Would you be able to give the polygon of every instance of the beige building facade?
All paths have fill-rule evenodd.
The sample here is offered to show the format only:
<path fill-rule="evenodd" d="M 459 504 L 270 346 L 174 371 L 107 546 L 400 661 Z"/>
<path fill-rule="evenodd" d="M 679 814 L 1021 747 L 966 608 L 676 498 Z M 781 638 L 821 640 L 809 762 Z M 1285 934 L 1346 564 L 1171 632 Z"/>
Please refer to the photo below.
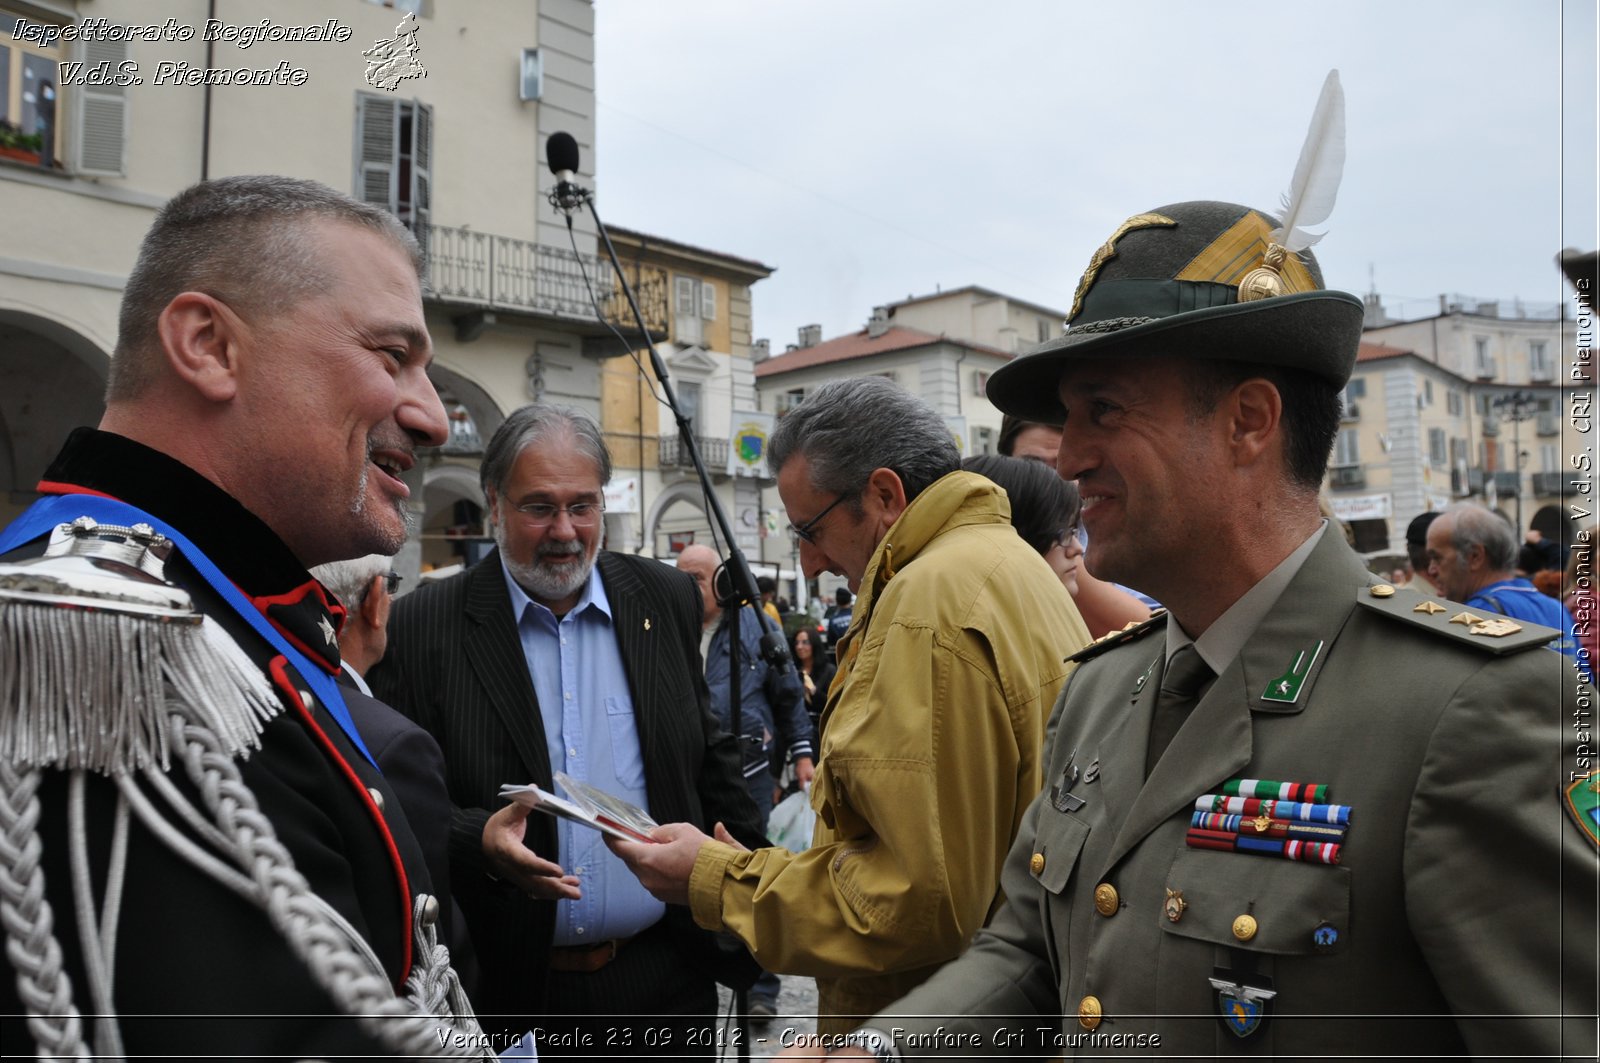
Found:
<path fill-rule="evenodd" d="M 1352 525 L 1358 549 L 1370 555 L 1405 553 L 1405 528 L 1416 515 L 1467 500 L 1490 506 L 1527 531 L 1570 542 L 1572 532 L 1563 505 L 1563 490 L 1581 443 L 1566 414 L 1574 388 L 1589 391 L 1593 385 L 1582 372 L 1575 374 L 1576 328 L 1569 311 L 1559 306 L 1503 305 L 1441 296 L 1440 313 L 1411 321 L 1388 321 L 1374 295 L 1368 297 L 1368 323 L 1358 361 L 1345 395 L 1345 411 L 1327 479 L 1327 492 L 1335 514 Z"/>
<path fill-rule="evenodd" d="M 729 459 L 741 413 L 757 410 L 752 357 L 752 285 L 770 275 L 772 268 L 753 261 L 630 230 L 612 228 L 611 236 L 626 278 L 640 293 L 664 293 L 650 301 L 667 309 L 659 320 L 648 323 L 671 387 L 690 426 L 690 434 L 738 546 L 752 562 L 759 560 L 764 510 L 774 481 L 760 467 Z M 712 546 L 726 555 L 726 547 L 712 536 L 712 515 L 674 417 L 643 349 L 603 362 L 601 384 L 601 424 L 617 466 L 607 513 L 612 548 L 670 558 L 691 542 Z"/>
<path fill-rule="evenodd" d="M 121 293 L 141 239 L 162 202 L 198 179 L 272 172 L 311 178 L 392 210 L 413 230 L 429 255 L 424 304 L 437 355 L 434 376 L 452 419 L 451 441 L 411 472 L 420 532 L 397 563 L 402 572 L 470 562 L 487 550 L 477 469 L 483 444 L 509 411 L 531 400 L 563 402 L 601 416 L 602 379 L 627 350 L 596 316 L 595 306 L 632 343 L 639 338 L 585 211 L 568 221 L 545 199 L 554 182 L 543 157 L 548 134 L 561 129 L 574 135 L 583 156 L 577 180 L 595 187 L 594 15 L 591 0 L 410 0 L 396 4 L 345 0 L 0 0 L 0 120 L 42 150 L 0 153 L 0 199 L 6 206 L 0 253 L 0 452 L 0 520 L 30 503 L 39 474 L 71 427 L 98 421 Z M 665 321 L 667 292 L 655 289 L 644 296 L 646 317 Z M 623 519 L 610 529 L 620 542 L 633 532 Z"/>
<path fill-rule="evenodd" d="M 762 409 L 780 418 L 817 387 L 833 379 L 886 376 L 923 399 L 948 421 L 964 456 L 996 452 L 1003 415 L 985 395 L 988 377 L 1022 350 L 1061 334 L 1064 313 L 972 285 L 875 307 L 864 329 L 823 342 L 818 326 L 806 326 L 784 353 L 770 356 L 767 341 L 757 341 L 755 374 Z M 797 547 L 774 491 L 768 518 L 770 532 L 763 544 L 762 558 L 770 564 L 798 567 Z M 837 581 L 825 576 L 818 590 L 827 601 Z"/>

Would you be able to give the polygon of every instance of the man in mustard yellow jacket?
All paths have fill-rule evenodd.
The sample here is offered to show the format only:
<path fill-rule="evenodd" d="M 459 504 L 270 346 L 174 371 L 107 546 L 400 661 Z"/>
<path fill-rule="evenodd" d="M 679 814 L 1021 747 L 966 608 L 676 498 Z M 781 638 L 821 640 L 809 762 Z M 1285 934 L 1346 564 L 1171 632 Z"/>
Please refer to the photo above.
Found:
<path fill-rule="evenodd" d="M 821 1032 L 851 1030 L 850 1016 L 869 1014 L 921 982 L 962 951 L 999 902 L 999 871 L 1024 810 L 1042 783 L 1041 749 L 1047 716 L 1067 673 L 1063 658 L 1089 642 L 1088 634 L 1070 599 L 1038 554 L 1014 533 L 1004 493 L 984 478 L 957 470 L 960 456 L 942 419 L 920 400 L 880 377 L 829 383 L 784 418 L 770 440 L 770 454 L 808 578 L 826 570 L 844 577 L 859 596 L 821 722 L 822 754 L 811 801 L 819 816 L 813 847 L 800 855 L 776 848 L 749 852 L 680 824 L 662 827 L 656 845 L 611 843 L 649 889 L 665 901 L 689 904 L 700 925 L 737 934 L 768 971 L 817 977 Z"/>

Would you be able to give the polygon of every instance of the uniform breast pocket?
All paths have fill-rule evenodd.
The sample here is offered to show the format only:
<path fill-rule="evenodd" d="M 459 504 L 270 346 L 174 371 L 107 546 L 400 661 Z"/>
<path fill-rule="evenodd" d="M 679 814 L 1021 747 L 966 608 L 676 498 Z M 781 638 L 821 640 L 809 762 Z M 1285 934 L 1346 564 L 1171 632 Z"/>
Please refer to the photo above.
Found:
<path fill-rule="evenodd" d="M 1351 870 L 1341 867 L 1231 853 L 1183 849 L 1172 864 L 1166 885 L 1168 904 L 1156 917 L 1165 933 L 1225 946 L 1278 955 L 1330 953 L 1342 950 L 1349 936 Z"/>
<path fill-rule="evenodd" d="M 618 780 L 627 788 L 638 789 L 645 785 L 645 769 L 632 706 L 629 700 L 615 697 L 605 697 L 604 702 L 606 712 L 613 767 Z"/>
<path fill-rule="evenodd" d="M 1048 892 L 1060 897 L 1072 874 L 1090 832 L 1090 825 L 1075 816 L 1059 813 L 1047 807 L 1040 810 L 1040 817 L 1029 869 L 1033 877 Z"/>

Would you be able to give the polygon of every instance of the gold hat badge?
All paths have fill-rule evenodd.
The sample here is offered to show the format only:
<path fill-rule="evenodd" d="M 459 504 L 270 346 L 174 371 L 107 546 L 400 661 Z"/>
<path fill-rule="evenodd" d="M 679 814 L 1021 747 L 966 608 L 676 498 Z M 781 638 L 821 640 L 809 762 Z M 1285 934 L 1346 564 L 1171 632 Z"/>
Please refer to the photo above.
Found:
<path fill-rule="evenodd" d="M 1334 206 L 1345 160 L 1344 100 L 1337 69 L 1328 72 L 1289 189 L 1282 202 L 1283 227 L 1272 231 L 1262 264 L 1245 275 L 1239 286 L 1239 302 L 1280 296 L 1292 289 L 1284 284 L 1283 269 L 1288 256 L 1312 246 L 1322 237 L 1302 227 L 1326 221 Z"/>

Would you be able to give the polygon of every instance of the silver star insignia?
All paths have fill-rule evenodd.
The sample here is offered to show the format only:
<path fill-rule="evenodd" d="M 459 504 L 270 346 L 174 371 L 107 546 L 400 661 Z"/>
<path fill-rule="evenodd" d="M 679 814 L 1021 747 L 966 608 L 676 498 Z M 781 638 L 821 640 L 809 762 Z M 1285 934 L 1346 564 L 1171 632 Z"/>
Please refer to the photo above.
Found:
<path fill-rule="evenodd" d="M 330 647 L 337 645 L 337 636 L 334 628 L 329 619 L 325 616 L 319 618 L 318 623 L 327 643 Z"/>

